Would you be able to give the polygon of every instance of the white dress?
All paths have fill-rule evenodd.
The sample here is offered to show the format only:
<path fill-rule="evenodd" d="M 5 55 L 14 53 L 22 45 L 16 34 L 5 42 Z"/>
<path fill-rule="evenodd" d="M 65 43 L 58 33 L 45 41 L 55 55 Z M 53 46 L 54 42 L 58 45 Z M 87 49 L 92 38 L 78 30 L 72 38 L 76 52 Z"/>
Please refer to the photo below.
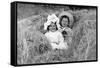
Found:
<path fill-rule="evenodd" d="M 49 31 L 50 32 L 45 33 L 45 35 L 49 41 L 53 49 L 57 49 L 55 48 L 60 49 L 67 49 L 68 47 L 67 43 L 64 42 L 64 39 L 61 33 L 58 31 L 53 32 Z"/>

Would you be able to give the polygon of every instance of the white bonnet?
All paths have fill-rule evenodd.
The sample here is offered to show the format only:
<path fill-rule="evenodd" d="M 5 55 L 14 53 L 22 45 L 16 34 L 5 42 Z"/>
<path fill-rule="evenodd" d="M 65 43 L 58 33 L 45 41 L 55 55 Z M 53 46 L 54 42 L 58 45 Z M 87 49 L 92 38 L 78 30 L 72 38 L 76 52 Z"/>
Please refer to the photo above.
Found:
<path fill-rule="evenodd" d="M 56 21 L 56 23 L 58 30 L 60 26 L 59 23 L 59 18 L 54 14 L 50 14 L 52 15 L 48 15 L 47 20 L 48 21 L 44 23 L 44 30 L 47 30 L 47 28 L 52 22 L 55 23 Z"/>

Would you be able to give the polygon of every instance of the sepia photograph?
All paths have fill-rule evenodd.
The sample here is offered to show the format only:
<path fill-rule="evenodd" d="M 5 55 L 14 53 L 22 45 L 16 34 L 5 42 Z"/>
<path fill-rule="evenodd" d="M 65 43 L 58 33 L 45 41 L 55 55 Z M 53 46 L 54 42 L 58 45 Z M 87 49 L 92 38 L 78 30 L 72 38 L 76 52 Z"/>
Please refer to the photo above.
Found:
<path fill-rule="evenodd" d="M 22 3 L 18 2 L 16 7 L 17 7 L 16 11 L 17 15 L 17 38 L 16 43 L 17 41 L 16 48 L 17 48 L 16 52 L 17 58 L 16 57 L 17 63 L 18 65 L 37 64 L 43 64 L 58 63 L 83 62 L 93 61 L 97 61 L 97 7 L 95 6 L 76 5 L 62 4 L 58 4 L 40 3 Z"/>

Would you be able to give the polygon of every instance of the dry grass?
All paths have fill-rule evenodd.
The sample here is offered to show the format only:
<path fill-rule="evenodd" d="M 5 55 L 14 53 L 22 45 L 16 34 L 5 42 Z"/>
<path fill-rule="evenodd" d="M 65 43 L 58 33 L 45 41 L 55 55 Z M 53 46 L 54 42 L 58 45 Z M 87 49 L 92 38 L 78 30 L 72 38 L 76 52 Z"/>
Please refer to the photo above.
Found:
<path fill-rule="evenodd" d="M 17 63 L 20 64 L 28 64 L 43 63 L 60 62 L 78 61 L 91 60 L 96 60 L 96 11 L 95 9 L 83 10 L 84 9 L 73 11 L 71 9 L 71 12 L 74 16 L 75 17 L 75 21 L 72 29 L 73 31 L 72 42 L 71 42 L 68 50 L 52 50 L 51 46 L 44 35 L 42 34 L 46 31 L 43 31 L 43 24 L 46 20 L 47 15 L 51 9 L 54 13 L 56 10 L 58 11 L 62 11 L 60 10 L 65 8 L 63 7 L 62 6 L 59 10 L 57 9 L 52 9 L 46 8 L 45 10 L 42 6 L 42 9 L 39 5 L 37 9 L 35 5 L 26 5 L 20 4 L 22 5 L 18 5 L 18 28 L 17 45 Z"/>

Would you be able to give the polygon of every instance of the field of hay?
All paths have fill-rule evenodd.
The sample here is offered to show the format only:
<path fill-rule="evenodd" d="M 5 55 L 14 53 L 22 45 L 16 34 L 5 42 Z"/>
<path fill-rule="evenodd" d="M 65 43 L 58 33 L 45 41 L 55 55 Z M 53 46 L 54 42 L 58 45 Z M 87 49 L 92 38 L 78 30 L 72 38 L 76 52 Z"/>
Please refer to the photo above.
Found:
<path fill-rule="evenodd" d="M 96 60 L 96 26 L 96 8 L 82 8 L 63 6 L 56 6 L 40 5 L 22 4 L 18 4 L 17 13 L 18 14 L 17 19 L 18 22 L 17 23 L 18 27 L 17 28 L 17 62 L 19 64 L 28 64 L 45 63 L 62 62 L 80 61 L 91 60 Z M 43 33 L 44 33 L 43 29 L 43 25 L 46 21 L 47 15 L 50 13 L 57 13 L 58 11 L 58 15 L 61 11 L 65 11 L 64 10 L 72 13 L 74 17 L 74 22 L 72 28 L 73 32 L 72 41 L 70 43 L 69 49 L 67 50 L 52 50 L 51 46 L 47 40 Z"/>

